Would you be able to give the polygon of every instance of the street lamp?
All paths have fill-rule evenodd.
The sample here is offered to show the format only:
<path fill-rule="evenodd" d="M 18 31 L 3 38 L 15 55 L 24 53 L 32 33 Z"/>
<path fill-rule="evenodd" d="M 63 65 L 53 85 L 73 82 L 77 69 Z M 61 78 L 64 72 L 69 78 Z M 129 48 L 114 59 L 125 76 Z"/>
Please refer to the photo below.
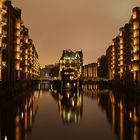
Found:
<path fill-rule="evenodd" d="M 0 70 L 1 70 L 7 67 L 6 64 L 5 60 L 4 62 L 3 60 L 2 65 L 0 65 Z"/>
<path fill-rule="evenodd" d="M 6 61 L 2 61 L 2 64 L 0 66 L 0 70 L 1 70 L 7 67 L 6 65 Z M 2 46 L 0 48 L 0 53 L 2 53 L 6 48 L 6 44 L 2 44 Z"/>

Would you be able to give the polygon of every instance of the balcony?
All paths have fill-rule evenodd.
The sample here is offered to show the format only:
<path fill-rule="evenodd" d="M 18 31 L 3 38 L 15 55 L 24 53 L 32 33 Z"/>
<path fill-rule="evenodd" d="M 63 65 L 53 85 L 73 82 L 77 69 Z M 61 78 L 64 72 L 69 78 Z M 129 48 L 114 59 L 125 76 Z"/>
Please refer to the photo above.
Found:
<path fill-rule="evenodd" d="M 2 36 L 5 37 L 7 36 L 7 31 L 2 30 L 4 31 L 2 31 Z"/>
<path fill-rule="evenodd" d="M 7 45 L 6 43 L 2 43 L 2 50 L 6 49 Z"/>
<path fill-rule="evenodd" d="M 3 5 L 2 9 L 1 7 L 0 9 L 0 13 L 4 14 L 7 13 L 7 9 L 6 5 Z"/>
<path fill-rule="evenodd" d="M 7 19 L 4 17 L 3 16 L 0 20 L 0 21 L 2 25 L 3 26 L 7 24 Z"/>
<path fill-rule="evenodd" d="M 2 43 L 2 46 L 0 47 L 0 51 L 2 51 L 6 49 L 7 45 L 8 44 Z"/>
<path fill-rule="evenodd" d="M 7 31 L 2 30 L 2 34 L 0 34 L 0 38 L 5 38 L 7 35 Z"/>

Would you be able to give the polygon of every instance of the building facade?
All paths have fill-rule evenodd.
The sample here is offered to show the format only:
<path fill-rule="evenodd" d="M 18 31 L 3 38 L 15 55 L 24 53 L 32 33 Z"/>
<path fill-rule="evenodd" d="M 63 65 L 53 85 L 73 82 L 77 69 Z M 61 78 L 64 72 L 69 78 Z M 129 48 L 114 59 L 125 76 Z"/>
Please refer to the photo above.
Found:
<path fill-rule="evenodd" d="M 97 65 L 98 63 L 97 69 L 97 73 L 98 77 L 103 78 L 107 78 L 107 65 L 106 61 L 107 63 L 107 59 L 106 55 L 102 55 L 99 59 L 98 57 Z"/>
<path fill-rule="evenodd" d="M 68 50 L 64 50 L 62 54 L 62 56 L 59 62 L 59 79 L 66 80 L 66 79 L 69 80 L 75 80 L 79 79 L 82 75 L 82 71 L 83 59 L 83 55 L 82 51 L 76 51 Z"/>
<path fill-rule="evenodd" d="M 39 64 L 38 55 L 33 43 L 32 39 L 30 39 L 28 30 L 25 26 L 22 20 L 21 15 L 21 10 L 13 7 L 11 1 L 7 1 L 1 0 L 3 1 L 0 1 L 0 47 L 0 81 L 6 85 L 11 85 L 11 86 L 18 81 L 31 80 L 33 80 L 39 78 L 39 74 L 40 68 Z"/>
<path fill-rule="evenodd" d="M 6 65 L 4 61 L 3 60 L 3 51 L 6 49 L 7 45 L 5 40 L 7 33 L 6 27 L 7 23 L 6 12 L 7 14 L 7 7 L 4 0 L 1 0 L 0 3 L 0 82 L 2 79 L 2 75 L 3 69 L 4 69 Z"/>
<path fill-rule="evenodd" d="M 132 25 L 132 32 L 133 32 L 132 36 L 133 40 L 132 43 L 133 41 L 132 46 L 133 44 L 132 51 L 132 67 L 133 79 L 140 88 L 140 7 L 135 7 L 132 12 L 132 16 L 130 21 Z"/>
<path fill-rule="evenodd" d="M 140 7 L 134 7 L 132 11 L 132 15 L 128 23 L 125 24 L 123 28 L 122 26 L 119 31 L 119 35 L 112 40 L 112 44 L 110 45 L 106 51 L 107 63 L 107 77 L 110 79 L 120 80 L 123 81 L 124 84 L 129 84 L 131 83 L 137 87 L 140 87 L 140 35 Z"/>
<path fill-rule="evenodd" d="M 98 74 L 97 76 L 97 63 L 93 63 L 85 65 L 83 67 L 83 72 L 82 77 L 85 78 L 97 78 Z"/>

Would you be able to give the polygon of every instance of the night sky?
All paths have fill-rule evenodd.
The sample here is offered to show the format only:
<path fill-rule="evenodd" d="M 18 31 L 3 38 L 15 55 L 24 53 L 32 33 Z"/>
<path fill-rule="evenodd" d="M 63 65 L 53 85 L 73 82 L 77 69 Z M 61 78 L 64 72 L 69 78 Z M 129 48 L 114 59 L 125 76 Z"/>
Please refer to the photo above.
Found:
<path fill-rule="evenodd" d="M 119 32 L 119 28 L 123 26 L 128 22 L 131 16 L 131 11 L 133 7 L 140 6 L 140 0 L 13 0 L 12 2 L 15 7 L 22 9 L 22 16 L 24 23 L 30 30 L 30 36 L 33 40 L 39 55 L 40 62 L 41 66 L 57 63 L 59 60 L 62 53 L 62 50 L 66 49 L 79 50 L 83 50 L 84 56 L 84 64 L 94 62 L 96 62 L 98 57 L 105 53 L 106 49 L 110 45 L 112 40 Z"/>

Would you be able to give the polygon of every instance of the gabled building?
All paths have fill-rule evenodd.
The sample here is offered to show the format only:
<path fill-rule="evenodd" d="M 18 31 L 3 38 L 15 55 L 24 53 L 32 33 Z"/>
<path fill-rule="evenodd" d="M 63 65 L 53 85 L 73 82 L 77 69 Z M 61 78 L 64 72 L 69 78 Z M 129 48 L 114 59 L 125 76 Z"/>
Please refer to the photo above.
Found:
<path fill-rule="evenodd" d="M 64 50 L 60 59 L 59 64 L 59 78 L 65 80 L 63 79 L 72 80 L 76 80 L 80 78 L 82 74 L 83 57 L 83 55 L 82 51 L 76 51 L 68 50 Z"/>

